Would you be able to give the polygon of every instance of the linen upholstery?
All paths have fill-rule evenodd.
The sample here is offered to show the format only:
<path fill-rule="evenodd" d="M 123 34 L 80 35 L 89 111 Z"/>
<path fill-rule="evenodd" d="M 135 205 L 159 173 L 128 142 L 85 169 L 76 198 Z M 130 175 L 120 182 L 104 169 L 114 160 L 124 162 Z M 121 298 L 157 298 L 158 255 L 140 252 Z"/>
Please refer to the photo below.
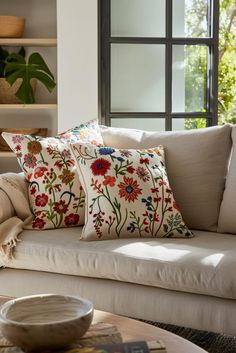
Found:
<path fill-rule="evenodd" d="M 41 293 L 50 293 L 67 294 L 85 297 L 92 301 L 96 309 L 103 310 L 130 317 L 139 318 L 182 326 L 222 333 L 223 332 L 232 335 L 236 335 L 236 305 L 234 300 L 224 299 L 206 295 L 201 295 L 170 290 L 148 286 L 105 279 L 74 276 L 46 272 L 23 270 L 17 270 L 8 268 L 0 270 L 0 283 L 5 283 L 1 288 L 1 294 L 7 296 L 20 296 L 31 295 Z"/>
<path fill-rule="evenodd" d="M 232 143 L 233 141 L 232 153 L 230 161 L 229 169 L 226 181 L 226 184 L 223 196 L 223 200 L 221 204 L 218 226 L 218 232 L 223 232 L 232 233 L 236 234 L 236 126 L 232 126 Z"/>
<path fill-rule="evenodd" d="M 210 230 L 213 231 L 217 229 L 219 211 L 224 189 L 227 167 L 231 149 L 231 125 L 226 125 L 194 130 L 170 132 L 149 132 L 145 131 L 121 128 L 114 128 L 101 126 L 101 131 L 105 145 L 117 148 L 149 148 L 160 144 L 164 146 L 167 172 L 170 184 L 184 220 L 188 227 L 194 229 Z"/>
<path fill-rule="evenodd" d="M 220 234 L 212 232 L 194 231 L 196 236 L 190 239 L 183 238 L 175 239 L 160 238 L 154 239 L 122 239 L 87 242 L 79 240 L 82 231 L 82 227 L 67 229 L 47 230 L 35 234 L 35 230 L 25 230 L 20 237 L 20 241 L 15 249 L 14 257 L 8 265 L 10 268 L 23 269 L 97 278 L 102 278 L 172 290 L 232 299 L 236 299 L 236 282 L 235 278 L 236 256 L 236 243 L 234 235 Z"/>
<path fill-rule="evenodd" d="M 135 149 L 123 150 L 76 143 L 71 145 L 71 151 L 74 155 L 77 166 L 77 170 L 86 198 L 85 223 L 82 235 L 82 239 L 87 240 L 103 240 L 107 239 L 128 237 L 132 238 L 163 237 L 191 237 L 192 234 L 186 226 L 183 220 L 170 188 L 165 166 L 164 151 L 162 146 L 146 150 L 133 150 Z"/>

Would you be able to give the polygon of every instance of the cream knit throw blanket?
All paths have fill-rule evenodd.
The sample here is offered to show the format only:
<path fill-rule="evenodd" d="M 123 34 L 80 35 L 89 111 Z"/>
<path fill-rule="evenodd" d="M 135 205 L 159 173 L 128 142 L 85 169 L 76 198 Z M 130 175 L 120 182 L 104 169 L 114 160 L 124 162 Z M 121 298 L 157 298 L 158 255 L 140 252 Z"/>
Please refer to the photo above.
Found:
<path fill-rule="evenodd" d="M 13 250 L 16 245 L 16 243 L 19 239 L 18 237 L 24 228 L 30 228 L 30 226 L 33 216 L 29 206 L 27 183 L 24 178 L 23 173 L 15 174 L 17 173 L 6 173 L 0 175 L 0 266 L 5 266 L 10 259 L 12 258 Z"/>

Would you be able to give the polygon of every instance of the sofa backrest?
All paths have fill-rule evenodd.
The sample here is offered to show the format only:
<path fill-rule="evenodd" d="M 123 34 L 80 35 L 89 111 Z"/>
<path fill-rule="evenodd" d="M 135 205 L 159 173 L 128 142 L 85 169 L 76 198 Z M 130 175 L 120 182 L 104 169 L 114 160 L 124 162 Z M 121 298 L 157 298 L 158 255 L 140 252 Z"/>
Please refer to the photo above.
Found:
<path fill-rule="evenodd" d="M 232 129 L 232 152 L 229 167 L 229 171 L 227 176 L 225 188 L 223 196 L 223 199 L 220 210 L 218 226 L 218 232 L 232 233 L 236 234 L 236 126 L 233 126 Z"/>
<path fill-rule="evenodd" d="M 144 148 L 155 147 L 161 144 L 165 147 L 166 164 L 169 180 L 174 192 L 175 198 L 180 207 L 181 212 L 186 223 L 191 229 L 201 229 L 213 231 L 217 229 L 218 216 L 223 194 L 227 169 L 231 148 L 231 125 L 226 125 L 202 129 L 171 132 L 151 132 L 122 128 L 116 128 L 101 126 L 101 130 L 105 145 L 118 148 Z"/>

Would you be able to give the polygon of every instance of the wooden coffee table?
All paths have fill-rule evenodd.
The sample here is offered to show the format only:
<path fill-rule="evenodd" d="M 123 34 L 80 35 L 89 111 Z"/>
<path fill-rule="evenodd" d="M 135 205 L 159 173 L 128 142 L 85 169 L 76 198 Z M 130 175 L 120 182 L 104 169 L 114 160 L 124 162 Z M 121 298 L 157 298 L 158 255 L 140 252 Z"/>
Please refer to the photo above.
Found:
<path fill-rule="evenodd" d="M 123 341 L 146 340 L 146 341 L 155 340 L 159 339 L 163 341 L 166 346 L 167 353 L 208 353 L 202 349 L 190 342 L 178 336 L 167 331 L 145 323 L 139 321 L 116 315 L 106 312 L 95 310 L 93 323 L 101 322 L 110 323 L 116 326 L 122 335 Z M 0 305 L 7 301 L 12 298 L 0 297 Z"/>

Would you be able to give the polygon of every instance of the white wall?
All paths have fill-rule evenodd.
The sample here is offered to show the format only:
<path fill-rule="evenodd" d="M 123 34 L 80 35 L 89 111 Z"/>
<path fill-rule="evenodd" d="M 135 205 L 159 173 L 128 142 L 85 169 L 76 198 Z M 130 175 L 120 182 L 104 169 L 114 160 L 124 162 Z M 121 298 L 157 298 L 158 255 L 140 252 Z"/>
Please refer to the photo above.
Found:
<path fill-rule="evenodd" d="M 58 47 L 58 132 L 60 132 L 93 118 L 97 118 L 98 114 L 98 54 L 97 50 L 98 46 L 97 29 L 97 0 L 57 0 L 57 7 Z"/>

